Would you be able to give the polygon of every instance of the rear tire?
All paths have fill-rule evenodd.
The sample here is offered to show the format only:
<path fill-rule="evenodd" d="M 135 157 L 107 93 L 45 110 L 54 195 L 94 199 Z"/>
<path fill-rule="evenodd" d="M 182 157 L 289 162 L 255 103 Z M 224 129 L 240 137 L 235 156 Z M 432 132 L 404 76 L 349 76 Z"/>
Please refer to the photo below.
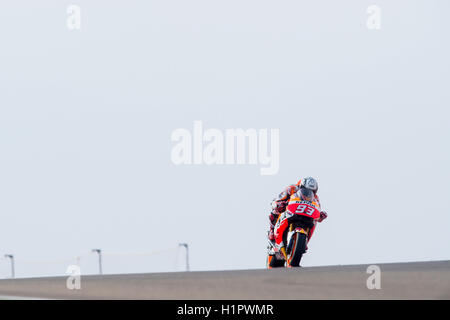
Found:
<path fill-rule="evenodd" d="M 277 259 L 275 255 L 268 255 L 268 268 L 278 268 L 283 267 L 285 266 L 285 262 L 286 261 Z"/>
<path fill-rule="evenodd" d="M 306 249 L 307 239 L 307 235 L 303 233 L 296 232 L 292 237 L 291 241 L 292 243 L 292 248 L 289 254 L 288 255 L 288 266 L 295 267 L 299 267 L 302 256 L 305 253 Z"/>

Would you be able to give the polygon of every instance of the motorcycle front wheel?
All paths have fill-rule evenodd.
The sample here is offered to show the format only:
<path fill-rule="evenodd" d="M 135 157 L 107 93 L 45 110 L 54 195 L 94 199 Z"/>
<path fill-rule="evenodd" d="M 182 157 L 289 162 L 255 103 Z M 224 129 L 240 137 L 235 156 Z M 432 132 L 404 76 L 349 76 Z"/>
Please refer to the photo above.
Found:
<path fill-rule="evenodd" d="M 287 265 L 291 267 L 299 267 L 302 256 L 305 253 L 306 249 L 307 239 L 307 235 L 303 233 L 297 232 L 295 232 L 290 240 L 290 245 L 289 245 L 291 249 L 288 254 L 287 257 Z"/>

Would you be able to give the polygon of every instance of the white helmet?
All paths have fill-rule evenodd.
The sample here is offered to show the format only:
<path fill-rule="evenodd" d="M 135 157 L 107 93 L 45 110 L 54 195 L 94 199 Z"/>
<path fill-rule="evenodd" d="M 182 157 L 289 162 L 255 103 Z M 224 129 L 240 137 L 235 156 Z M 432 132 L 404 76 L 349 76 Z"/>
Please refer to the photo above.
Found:
<path fill-rule="evenodd" d="M 310 177 L 305 177 L 307 178 L 302 179 L 300 186 L 300 188 L 305 188 L 310 190 L 316 193 L 318 189 L 318 184 L 316 180 L 314 178 Z"/>

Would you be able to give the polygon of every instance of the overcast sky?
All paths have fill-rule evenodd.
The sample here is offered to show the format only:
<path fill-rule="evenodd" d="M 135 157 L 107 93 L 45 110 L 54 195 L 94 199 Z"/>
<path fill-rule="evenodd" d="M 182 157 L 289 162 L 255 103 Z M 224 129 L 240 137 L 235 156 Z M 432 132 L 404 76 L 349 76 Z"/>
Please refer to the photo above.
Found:
<path fill-rule="evenodd" d="M 322 205 L 330 217 L 317 228 L 303 261 L 304 266 L 450 259 L 450 205 L 447 198 L 450 192 L 450 90 L 449 1 L 373 1 L 165 0 L 153 1 L 25 0 L 2 2 L 0 9 L 0 255 L 14 253 L 18 277 L 63 274 L 70 263 L 64 259 L 86 254 L 81 260 L 82 273 L 97 272 L 96 257 L 88 252 L 94 247 L 105 250 L 104 273 L 147 272 L 183 270 L 183 252 L 174 249 L 153 255 L 134 255 L 178 247 L 178 242 L 189 242 L 191 270 L 265 268 L 269 202 L 288 185 L 307 175 L 317 177 Z M 280 129 L 280 168 L 276 175 L 260 175 L 260 165 L 176 165 L 171 161 L 172 132 L 180 127 L 192 131 L 195 120 L 202 121 L 204 129 Z M 67 29 L 67 9 L 72 3 L 81 7 L 81 30 Z M 371 30 L 366 26 L 368 5 L 381 7 L 381 30 Z M 0 278 L 9 277 L 9 262 L 0 258 Z"/>

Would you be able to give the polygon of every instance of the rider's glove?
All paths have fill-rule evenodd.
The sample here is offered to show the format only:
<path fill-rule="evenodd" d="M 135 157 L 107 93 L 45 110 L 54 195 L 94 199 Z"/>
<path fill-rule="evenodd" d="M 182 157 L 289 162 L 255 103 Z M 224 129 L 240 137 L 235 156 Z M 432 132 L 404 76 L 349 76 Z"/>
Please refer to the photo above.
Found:
<path fill-rule="evenodd" d="M 328 216 L 326 212 L 325 211 L 321 211 L 320 213 L 320 217 L 318 221 L 321 222 L 327 218 Z"/>

